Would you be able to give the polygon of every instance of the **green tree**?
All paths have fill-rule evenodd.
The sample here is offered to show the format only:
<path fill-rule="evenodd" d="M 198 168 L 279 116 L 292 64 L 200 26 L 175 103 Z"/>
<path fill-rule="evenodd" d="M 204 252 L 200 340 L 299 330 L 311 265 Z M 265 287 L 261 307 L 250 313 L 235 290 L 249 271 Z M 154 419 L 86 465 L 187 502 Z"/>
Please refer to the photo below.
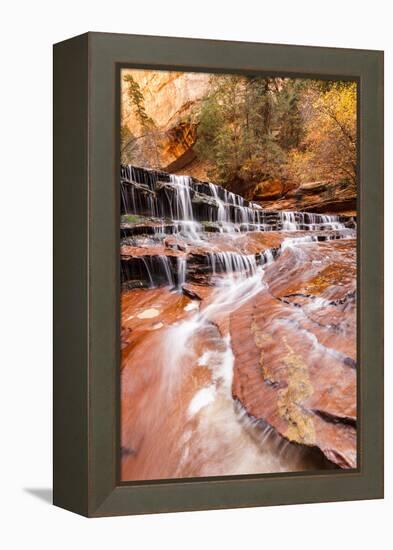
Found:
<path fill-rule="evenodd" d="M 294 79 L 286 79 L 278 95 L 277 104 L 278 131 L 277 140 L 278 144 L 286 151 L 299 147 L 304 137 L 304 124 L 301 111 L 301 105 L 302 93 L 305 89 L 306 85 L 304 80 Z"/>
<path fill-rule="evenodd" d="M 254 183 L 281 173 L 283 162 L 283 155 L 275 136 L 276 112 L 276 96 L 279 90 L 279 81 L 273 78 L 257 77 L 242 77 L 229 75 L 212 78 L 212 89 L 204 101 L 200 112 L 197 136 L 196 151 L 201 158 L 207 160 L 214 166 L 211 176 L 222 184 L 244 191 Z"/>
<path fill-rule="evenodd" d="M 124 81 L 128 84 L 128 88 L 127 93 L 129 100 L 130 105 L 134 106 L 134 113 L 141 126 L 144 130 L 148 130 L 155 126 L 154 122 L 151 117 L 148 116 L 144 105 L 144 98 L 139 86 L 131 74 L 126 74 L 124 77 Z"/>
<path fill-rule="evenodd" d="M 127 162 L 131 163 L 136 162 L 143 164 L 147 167 L 156 168 L 160 167 L 159 140 L 159 135 L 154 121 L 146 112 L 144 101 L 144 97 L 139 85 L 135 80 L 132 75 L 126 74 L 123 81 L 127 83 L 127 95 L 129 103 L 133 108 L 134 114 L 139 123 L 141 129 L 141 133 L 138 137 L 132 134 L 125 124 L 121 124 L 121 156 L 122 162 Z"/>

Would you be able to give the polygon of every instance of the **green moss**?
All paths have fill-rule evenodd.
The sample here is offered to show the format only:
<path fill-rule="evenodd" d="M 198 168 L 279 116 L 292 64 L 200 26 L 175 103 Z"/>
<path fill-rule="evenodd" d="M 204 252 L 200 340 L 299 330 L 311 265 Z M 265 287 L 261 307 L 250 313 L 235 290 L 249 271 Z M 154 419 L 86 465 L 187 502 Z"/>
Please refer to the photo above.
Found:
<path fill-rule="evenodd" d="M 131 214 L 126 214 L 121 216 L 121 223 L 141 223 L 145 218 L 142 216 Z"/>

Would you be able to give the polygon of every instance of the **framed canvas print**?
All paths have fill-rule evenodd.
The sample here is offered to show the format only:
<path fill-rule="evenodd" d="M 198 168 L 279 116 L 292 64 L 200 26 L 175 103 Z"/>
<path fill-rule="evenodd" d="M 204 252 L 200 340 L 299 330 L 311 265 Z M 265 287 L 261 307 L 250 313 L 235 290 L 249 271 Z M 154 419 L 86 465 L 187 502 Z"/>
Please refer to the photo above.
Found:
<path fill-rule="evenodd" d="M 90 517 L 113 515 L 378 498 L 383 494 L 383 52 L 96 33 L 87 33 L 54 46 L 54 504 Z"/>

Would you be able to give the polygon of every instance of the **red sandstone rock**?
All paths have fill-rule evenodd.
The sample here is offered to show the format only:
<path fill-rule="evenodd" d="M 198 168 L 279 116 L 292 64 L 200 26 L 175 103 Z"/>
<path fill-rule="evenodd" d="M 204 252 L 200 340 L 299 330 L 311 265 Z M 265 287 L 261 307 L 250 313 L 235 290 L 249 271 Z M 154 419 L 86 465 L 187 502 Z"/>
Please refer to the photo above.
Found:
<path fill-rule="evenodd" d="M 280 198 L 283 194 L 284 188 L 283 184 L 278 180 L 268 180 L 257 184 L 253 192 L 253 200 L 256 201 L 272 200 Z"/>
<path fill-rule="evenodd" d="M 255 196 L 254 199 L 261 204 L 264 209 L 273 210 L 293 210 L 318 213 L 335 214 L 341 214 L 356 215 L 356 191 L 346 184 L 339 182 L 311 182 L 313 183 L 302 184 L 297 188 L 281 194 L 281 196 L 272 198 Z"/>
<path fill-rule="evenodd" d="M 355 281 L 355 241 L 312 244 L 312 253 L 307 254 L 307 245 L 298 262 L 289 249 L 267 270 L 265 278 L 270 292 L 262 292 L 231 315 L 230 330 L 235 361 L 233 396 L 241 402 L 250 415 L 267 423 L 289 441 L 319 449 L 332 462 L 343 468 L 356 468 L 356 332 Z"/>
<path fill-rule="evenodd" d="M 307 244 L 292 250 L 289 246 L 265 271 L 264 280 L 268 285 L 266 289 L 232 313 L 217 312 L 211 320 L 213 329 L 223 335 L 230 333 L 235 362 L 232 396 L 240 402 L 249 415 L 272 427 L 277 434 L 305 448 L 317 448 L 329 461 L 341 468 L 356 467 L 356 291 L 356 252 L 354 239 Z M 198 267 L 203 266 L 207 255 L 215 251 L 231 251 L 243 254 L 257 254 L 269 248 L 279 248 L 285 238 L 303 236 L 308 232 L 255 232 L 233 236 L 212 234 L 206 244 L 187 246 L 187 252 L 176 250 L 172 239 L 161 246 L 141 247 L 122 246 L 121 253 L 124 258 L 154 255 L 187 256 L 188 265 L 195 269 L 194 280 L 183 285 L 184 294 L 171 292 L 166 288 L 125 292 L 122 297 L 122 367 L 146 363 L 146 380 L 137 377 L 133 383 L 132 397 L 127 398 L 127 410 L 124 414 L 124 440 L 135 441 L 135 446 L 125 448 L 123 464 L 124 478 L 144 478 L 148 468 L 160 475 L 169 475 L 153 465 L 152 458 L 159 459 L 154 449 L 154 435 L 158 431 L 144 424 L 135 425 L 135 410 L 140 417 L 146 399 L 143 392 L 153 395 L 159 381 L 154 371 L 161 343 L 160 331 L 191 314 L 185 309 L 190 300 L 199 300 L 201 312 L 211 303 L 215 290 L 210 284 L 206 273 L 198 273 Z M 160 428 L 165 430 L 171 423 L 179 420 L 174 409 L 172 418 L 167 418 Z M 206 373 L 196 365 L 195 375 L 202 385 Z M 195 341 L 202 355 L 206 342 L 199 336 Z M 142 441 L 150 429 L 149 444 Z M 184 395 L 185 402 L 192 389 L 192 384 Z M 169 451 L 160 444 L 159 453 Z M 173 456 L 172 467 L 177 459 Z"/>

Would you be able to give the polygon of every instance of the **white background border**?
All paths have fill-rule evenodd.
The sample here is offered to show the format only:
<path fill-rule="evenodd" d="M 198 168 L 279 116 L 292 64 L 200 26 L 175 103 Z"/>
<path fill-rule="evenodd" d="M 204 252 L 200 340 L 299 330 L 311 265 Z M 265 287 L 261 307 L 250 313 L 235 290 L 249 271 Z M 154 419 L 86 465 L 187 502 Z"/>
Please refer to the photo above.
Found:
<path fill-rule="evenodd" d="M 392 285 L 387 283 L 393 280 L 391 246 L 393 241 L 392 198 L 392 16 L 388 1 L 338 0 L 262 0 L 222 1 L 148 0 L 142 1 L 58 0 L 51 2 L 8 1 L 2 5 L 0 111 L 1 144 L 0 257 L 1 386 L 0 409 L 2 424 L 1 436 L 0 499 L 1 514 L 0 543 L 3 548 L 53 548 L 57 550 L 88 547 L 95 550 L 114 548 L 245 550 L 249 547 L 297 550 L 344 548 L 362 549 L 389 548 L 392 542 L 392 422 L 392 378 L 389 367 L 392 356 Z M 89 31 L 99 31 L 323 46 L 385 49 L 386 145 L 386 222 L 386 382 L 386 497 L 384 501 L 372 501 L 172 514 L 88 520 L 49 505 L 51 481 L 51 400 L 52 378 L 51 326 L 52 168 L 51 132 L 52 116 L 52 43 Z"/>

